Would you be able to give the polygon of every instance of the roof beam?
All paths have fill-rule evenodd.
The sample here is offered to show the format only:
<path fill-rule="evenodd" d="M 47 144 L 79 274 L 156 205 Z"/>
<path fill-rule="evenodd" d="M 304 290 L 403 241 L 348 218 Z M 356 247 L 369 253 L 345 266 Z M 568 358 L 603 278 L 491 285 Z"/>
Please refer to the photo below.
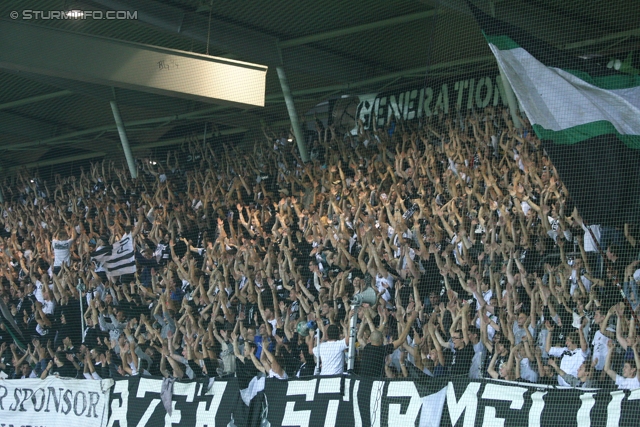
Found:
<path fill-rule="evenodd" d="M 175 112 L 192 110 L 194 105 L 192 100 L 173 98 L 166 96 L 120 88 L 114 88 L 97 84 L 83 82 L 62 78 L 23 72 L 15 72 L 7 71 L 10 73 L 59 88 L 70 89 L 56 93 L 71 92 L 80 95 L 88 96 L 106 102 L 116 99 L 119 104 L 146 108 L 152 110 L 163 111 L 168 113 Z"/>
<path fill-rule="evenodd" d="M 344 82 L 361 78 L 374 76 L 380 70 L 373 66 L 352 59 L 319 49 L 306 46 L 292 46 L 281 53 L 277 38 L 264 33 L 224 21 L 213 17 L 210 25 L 207 17 L 194 13 L 188 13 L 181 9 L 152 0 L 90 0 L 94 3 L 109 9 L 137 12 L 139 21 L 173 33 L 179 34 L 208 45 L 217 50 L 236 55 L 246 60 L 262 63 L 272 66 L 286 65 L 287 69 L 300 72 L 327 77 L 340 82 Z"/>
<path fill-rule="evenodd" d="M 209 56 L 75 33 L 12 21 L 0 21 L 0 68 L 34 73 L 105 85 L 206 102 L 223 103 L 239 106 L 263 106 L 267 71 L 265 66 Z"/>
<path fill-rule="evenodd" d="M 5 112 L 0 112 L 0 127 L 3 133 L 35 139 L 38 138 L 48 138 L 55 134 L 56 126 L 46 123 L 42 121 L 33 119 L 16 114 Z"/>
<path fill-rule="evenodd" d="M 630 30 L 607 35 L 599 38 L 594 39 L 590 39 L 578 42 L 573 43 L 569 43 L 563 46 L 564 49 L 576 49 L 589 46 L 595 45 L 606 42 L 623 38 L 635 36 L 640 36 L 640 28 Z"/>
<path fill-rule="evenodd" d="M 10 109 L 19 107 L 33 103 L 39 102 L 47 100 L 61 97 L 71 95 L 74 93 L 69 90 L 63 90 L 57 92 L 25 98 L 18 100 L 4 103 L 0 105 L 0 110 L 6 109 Z"/>
<path fill-rule="evenodd" d="M 137 152 L 142 151 L 147 149 L 173 145 L 180 144 L 184 142 L 184 137 L 179 137 L 177 138 L 173 138 L 150 143 L 137 145 L 131 148 L 133 152 Z M 219 131 L 215 131 L 207 132 L 206 137 L 207 139 L 222 136 L 226 136 L 240 134 L 250 130 L 246 128 L 241 127 L 237 128 L 226 129 Z M 192 136 L 193 139 L 197 140 L 201 140 L 205 138 L 204 133 L 199 135 L 199 133 Z"/>
<path fill-rule="evenodd" d="M 302 90 L 292 91 L 293 96 L 299 96 L 345 90 L 349 90 L 398 78 L 425 72 L 426 67 L 415 68 L 387 74 L 346 84 L 341 84 Z M 115 123 L 82 130 L 41 140 L 0 146 L 0 150 L 17 150 L 37 146 L 50 146 L 63 144 L 70 139 L 102 132 L 116 131 Z M 202 120 L 206 119 L 216 121 L 215 117 L 205 117 L 226 110 L 223 105 L 183 114 L 126 122 L 125 127 L 130 128 L 154 124 L 168 123 L 176 121 L 189 119 Z M 492 55 L 469 58 L 437 64 L 430 67 L 430 71 L 458 66 L 486 62 L 494 60 Z M 265 97 L 265 101 L 278 101 L 284 98 L 283 93 L 276 93 Z M 221 122 L 226 121 L 221 118 Z"/>
<path fill-rule="evenodd" d="M 102 152 L 92 152 L 74 156 L 57 158 L 46 160 L 17 165 L 6 168 L 5 171 L 9 172 L 26 168 L 36 168 L 46 166 L 48 166 L 76 161 L 84 160 L 99 157 L 104 157 L 106 153 Z"/>
<path fill-rule="evenodd" d="M 0 169 L 9 172 L 25 168 L 34 168 L 54 165 L 106 156 L 109 155 L 109 151 L 97 151 L 73 156 L 56 158 L 48 160 L 38 161 L 24 164 L 16 165 L 6 168 L 0 167 Z M 184 137 L 179 137 L 135 146 L 131 148 L 133 152 L 139 152 L 153 148 L 174 145 L 184 142 Z M 206 139 L 221 136 L 226 136 L 244 133 L 249 130 L 245 128 L 233 128 L 215 132 L 207 132 Z M 193 135 L 198 140 L 204 139 L 204 135 Z"/>
<path fill-rule="evenodd" d="M 339 37 L 389 26 L 397 25 L 427 18 L 435 15 L 435 10 L 429 10 L 405 15 L 355 26 L 310 35 L 298 38 L 280 41 L 279 45 L 281 49 L 284 49 Z"/>
<path fill-rule="evenodd" d="M 61 145 L 65 143 L 70 139 L 103 132 L 114 131 L 118 130 L 114 122 L 110 124 L 96 127 L 73 132 L 49 138 L 23 143 L 9 144 L 0 146 L 0 150 L 21 150 L 28 147 Z M 180 120 L 197 118 L 201 119 L 203 114 L 210 114 L 224 110 L 224 106 L 218 106 L 179 115 L 166 116 L 155 118 L 125 122 L 125 126 L 128 128 L 153 124 L 169 123 Z"/>

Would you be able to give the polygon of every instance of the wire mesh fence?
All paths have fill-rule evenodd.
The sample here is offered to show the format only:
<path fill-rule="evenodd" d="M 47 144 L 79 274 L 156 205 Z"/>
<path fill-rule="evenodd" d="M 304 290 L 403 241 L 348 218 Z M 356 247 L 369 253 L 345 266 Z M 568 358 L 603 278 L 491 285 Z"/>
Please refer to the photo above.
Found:
<path fill-rule="evenodd" d="M 201 426 L 310 426 L 637 425 L 640 357 L 637 322 L 640 273 L 638 217 L 640 106 L 637 9 L 631 2 L 557 1 L 428 1 L 354 5 L 294 5 L 243 2 L 232 5 L 182 0 L 173 2 L 93 1 L 91 7 L 65 5 L 59 15 L 39 1 L 27 8 L 11 1 L 1 9 L 28 37 L 45 30 L 71 41 L 97 37 L 108 46 L 136 41 L 139 55 L 174 54 L 133 76 L 154 75 L 160 80 L 104 84 L 104 68 L 85 78 L 62 73 L 44 59 L 29 69 L 10 38 L 0 38 L 7 49 L 0 56 L 1 189 L 0 266 L 0 425 Z M 210 53 L 226 64 L 263 59 L 267 67 L 242 63 L 252 71 L 265 70 L 264 107 L 208 106 L 194 93 L 211 83 L 195 70 L 171 79 L 168 74 L 185 72 L 183 58 L 213 64 Z M 111 24 L 95 17 L 117 9 L 137 18 Z M 275 17 L 304 15 L 285 29 Z"/>

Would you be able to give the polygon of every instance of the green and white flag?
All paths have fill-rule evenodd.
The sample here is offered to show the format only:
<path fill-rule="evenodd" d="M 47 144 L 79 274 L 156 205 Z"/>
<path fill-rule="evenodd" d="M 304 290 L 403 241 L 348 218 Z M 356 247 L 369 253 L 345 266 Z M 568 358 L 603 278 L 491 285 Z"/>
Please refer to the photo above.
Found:
<path fill-rule="evenodd" d="M 640 190 L 640 76 L 623 73 L 598 62 L 598 59 L 584 59 L 568 54 L 532 36 L 521 29 L 491 17 L 470 3 L 471 9 L 480 26 L 504 76 L 512 87 L 521 107 L 555 166 L 583 218 L 589 223 L 620 226 L 625 222 L 637 222 Z"/>

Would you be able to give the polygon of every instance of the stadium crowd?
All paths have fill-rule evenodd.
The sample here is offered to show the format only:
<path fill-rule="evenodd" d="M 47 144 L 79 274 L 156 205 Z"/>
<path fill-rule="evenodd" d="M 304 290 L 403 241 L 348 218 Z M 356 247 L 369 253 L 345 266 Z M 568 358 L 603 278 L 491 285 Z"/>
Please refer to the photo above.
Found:
<path fill-rule="evenodd" d="M 399 122 L 385 128 L 343 135 L 319 124 L 309 150 L 311 161 L 303 163 L 290 139 L 265 130 L 265 141 L 256 143 L 252 153 L 191 142 L 161 159 L 141 159 L 138 179 L 132 179 L 126 169 L 106 160 L 75 176 L 56 176 L 53 183 L 22 173 L 5 182 L 0 245 L 2 320 L 0 327 L 1 376 L 12 378 L 45 378 L 49 375 L 93 379 L 140 375 L 186 378 L 237 375 L 242 389 L 257 375 L 285 378 L 344 373 L 350 315 L 358 316 L 356 374 L 391 378 L 424 373 L 431 377 L 463 376 L 512 380 L 577 387 L 639 388 L 640 347 L 635 316 L 639 303 L 636 282 L 640 280 L 636 228 L 624 223 L 618 228 L 584 224 L 538 139 L 529 131 L 515 129 L 506 111 L 490 109 L 463 117 L 437 115 L 421 125 Z M 352 311 L 352 297 L 371 285 L 379 302 Z"/>

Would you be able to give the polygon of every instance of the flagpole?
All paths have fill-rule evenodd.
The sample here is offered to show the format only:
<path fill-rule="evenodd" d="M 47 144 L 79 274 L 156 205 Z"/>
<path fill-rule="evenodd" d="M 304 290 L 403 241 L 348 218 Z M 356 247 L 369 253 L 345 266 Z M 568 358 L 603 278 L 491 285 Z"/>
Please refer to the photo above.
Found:
<path fill-rule="evenodd" d="M 83 283 L 82 284 L 82 279 L 78 279 L 78 283 L 77 288 L 79 295 L 80 312 L 81 316 L 81 329 L 82 343 L 84 343 L 85 337 L 85 325 L 84 320 L 83 305 L 82 300 L 83 296 L 82 293 L 85 289 L 85 287 Z"/>
<path fill-rule="evenodd" d="M 506 78 L 501 66 L 499 62 L 496 60 L 501 78 L 501 82 L 507 99 L 507 104 L 509 108 L 511 117 L 515 128 L 519 129 L 523 128 L 519 118 L 516 113 L 517 102 L 515 96 L 513 89 L 510 83 Z M 495 5 L 493 1 L 489 1 L 492 18 L 496 18 L 495 13 Z"/>
<path fill-rule="evenodd" d="M 522 124 L 516 112 L 517 110 L 517 101 L 514 92 L 510 83 L 506 77 L 498 61 L 498 67 L 501 79 L 501 82 L 507 99 L 507 103 L 513 123 L 515 128 L 522 129 Z"/>

